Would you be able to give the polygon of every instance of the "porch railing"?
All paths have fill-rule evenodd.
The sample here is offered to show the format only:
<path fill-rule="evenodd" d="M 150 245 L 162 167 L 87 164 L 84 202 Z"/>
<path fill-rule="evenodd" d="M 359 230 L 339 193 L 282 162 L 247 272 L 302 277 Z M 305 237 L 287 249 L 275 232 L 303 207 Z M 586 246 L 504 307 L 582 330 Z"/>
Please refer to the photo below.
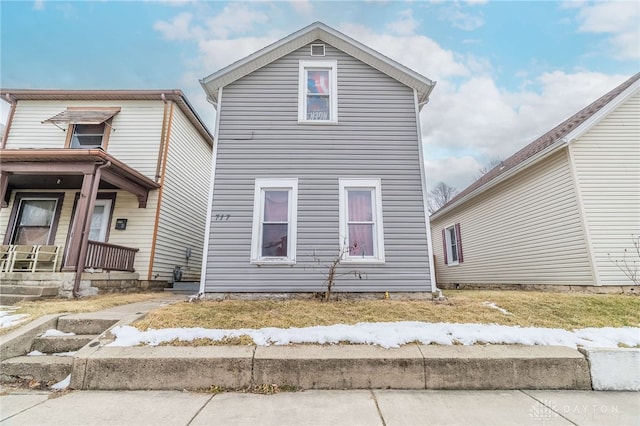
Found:
<path fill-rule="evenodd" d="M 91 268 L 108 270 L 135 272 L 134 268 L 135 254 L 140 250 L 136 248 L 132 248 L 89 240 L 85 268 Z"/>

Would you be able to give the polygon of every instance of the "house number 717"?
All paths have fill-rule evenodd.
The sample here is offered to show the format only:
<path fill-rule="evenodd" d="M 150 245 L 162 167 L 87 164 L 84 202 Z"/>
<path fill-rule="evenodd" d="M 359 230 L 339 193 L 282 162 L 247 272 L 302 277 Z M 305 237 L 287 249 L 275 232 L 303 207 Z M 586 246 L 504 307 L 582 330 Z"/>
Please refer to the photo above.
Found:
<path fill-rule="evenodd" d="M 231 215 L 229 214 L 216 214 L 215 216 L 215 220 L 218 221 L 228 221 Z"/>

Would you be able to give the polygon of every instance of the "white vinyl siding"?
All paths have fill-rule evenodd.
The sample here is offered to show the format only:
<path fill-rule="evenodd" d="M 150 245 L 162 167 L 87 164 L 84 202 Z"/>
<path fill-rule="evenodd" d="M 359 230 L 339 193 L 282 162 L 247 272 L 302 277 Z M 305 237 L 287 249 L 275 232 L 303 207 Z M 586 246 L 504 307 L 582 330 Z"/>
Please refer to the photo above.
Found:
<path fill-rule="evenodd" d="M 212 198 L 212 215 L 205 291 L 269 292 L 273 291 L 306 292 L 318 291 L 323 288 L 324 272 L 317 262 L 330 263 L 339 253 L 339 179 L 380 179 L 383 204 L 385 263 L 357 268 L 366 272 L 366 280 L 346 274 L 337 280 L 337 291 L 430 291 L 429 259 L 421 181 L 416 114 L 413 90 L 379 71 L 327 44 L 325 60 L 337 60 L 339 125 L 308 125 L 298 123 L 299 61 L 311 58 L 309 44 L 224 87 L 218 110 L 220 118 L 215 183 Z M 250 263 L 255 178 L 298 178 L 298 228 L 296 264 L 286 268 L 257 266 Z M 231 214 L 230 220 L 214 220 L 217 213 Z M 344 273 L 350 269 L 346 264 L 337 268 Z"/>
<path fill-rule="evenodd" d="M 251 252 L 251 262 L 255 264 L 294 264 L 296 260 L 297 214 L 297 204 L 298 182 L 294 177 L 287 179 L 256 179 L 255 184 Z M 276 214 L 270 213 L 269 203 L 270 195 L 277 199 L 271 202 L 286 207 Z M 278 234 L 278 241 L 266 241 L 266 236 L 270 234 L 269 227 Z M 278 244 L 278 250 L 270 249 L 274 244 Z"/>
<path fill-rule="evenodd" d="M 352 263 L 384 263 L 384 233 L 382 207 L 381 184 L 380 179 L 339 179 L 339 200 L 340 234 L 339 244 L 343 258 L 341 262 Z M 354 210 L 359 201 L 365 202 L 368 206 L 361 206 L 359 215 Z M 364 234 L 359 238 L 355 237 L 359 233 Z M 354 200 L 358 196 L 360 200 Z M 350 206 L 355 206 L 352 210 Z"/>
<path fill-rule="evenodd" d="M 444 284 L 546 284 L 594 285 L 590 263 L 566 150 L 562 150 L 530 168 L 507 180 L 450 212 L 432 221 L 431 225 L 434 251 L 436 256 L 438 282 Z M 441 229 L 448 227 L 453 223 L 464 224 L 463 235 L 464 261 L 453 268 L 445 267 Z"/>
<path fill-rule="evenodd" d="M 173 113 L 166 171 L 163 183 L 163 190 L 152 276 L 170 280 L 175 266 L 181 266 L 184 280 L 199 281 L 207 213 L 207 205 L 212 153 L 212 148 L 193 127 L 181 110 L 175 105 Z M 186 256 L 188 249 L 191 255 L 187 260 Z"/>
<path fill-rule="evenodd" d="M 108 101 L 39 101 L 20 100 L 17 104 L 6 145 L 6 149 L 27 148 L 64 148 L 67 132 L 67 127 L 60 128 L 50 123 L 42 124 L 43 121 L 71 107 L 120 107 L 121 111 L 113 117 L 111 124 L 112 127 L 106 152 L 151 179 L 155 179 L 164 108 L 162 100 L 156 101 L 124 101 L 120 100 Z"/>
<path fill-rule="evenodd" d="M 631 235 L 640 236 L 640 94 L 636 93 L 629 99 L 570 145 L 577 181 L 581 194 L 585 219 L 600 280 L 599 284 L 608 285 L 633 284 L 616 266 L 611 260 L 623 258 L 624 250 L 628 249 L 627 260 L 631 259 L 634 252 Z"/>

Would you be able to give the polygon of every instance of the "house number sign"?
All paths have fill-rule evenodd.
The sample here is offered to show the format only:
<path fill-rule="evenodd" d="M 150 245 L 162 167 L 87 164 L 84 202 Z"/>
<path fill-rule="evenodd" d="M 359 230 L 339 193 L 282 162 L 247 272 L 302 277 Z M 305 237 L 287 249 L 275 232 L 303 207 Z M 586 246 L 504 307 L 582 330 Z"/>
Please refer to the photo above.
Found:
<path fill-rule="evenodd" d="M 219 221 L 228 221 L 231 215 L 229 214 L 216 214 L 214 220 Z"/>

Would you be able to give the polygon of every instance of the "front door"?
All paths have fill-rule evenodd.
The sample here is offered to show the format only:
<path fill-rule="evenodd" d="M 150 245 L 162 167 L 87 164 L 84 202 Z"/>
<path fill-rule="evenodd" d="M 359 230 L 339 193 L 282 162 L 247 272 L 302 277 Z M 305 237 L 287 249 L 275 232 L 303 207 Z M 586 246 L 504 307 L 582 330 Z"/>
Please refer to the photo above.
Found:
<path fill-rule="evenodd" d="M 108 199 L 100 199 L 96 200 L 90 228 L 89 237 L 88 239 L 92 241 L 102 242 L 106 242 L 106 238 L 109 224 L 109 218 L 111 211 L 111 206 L 112 200 Z"/>

